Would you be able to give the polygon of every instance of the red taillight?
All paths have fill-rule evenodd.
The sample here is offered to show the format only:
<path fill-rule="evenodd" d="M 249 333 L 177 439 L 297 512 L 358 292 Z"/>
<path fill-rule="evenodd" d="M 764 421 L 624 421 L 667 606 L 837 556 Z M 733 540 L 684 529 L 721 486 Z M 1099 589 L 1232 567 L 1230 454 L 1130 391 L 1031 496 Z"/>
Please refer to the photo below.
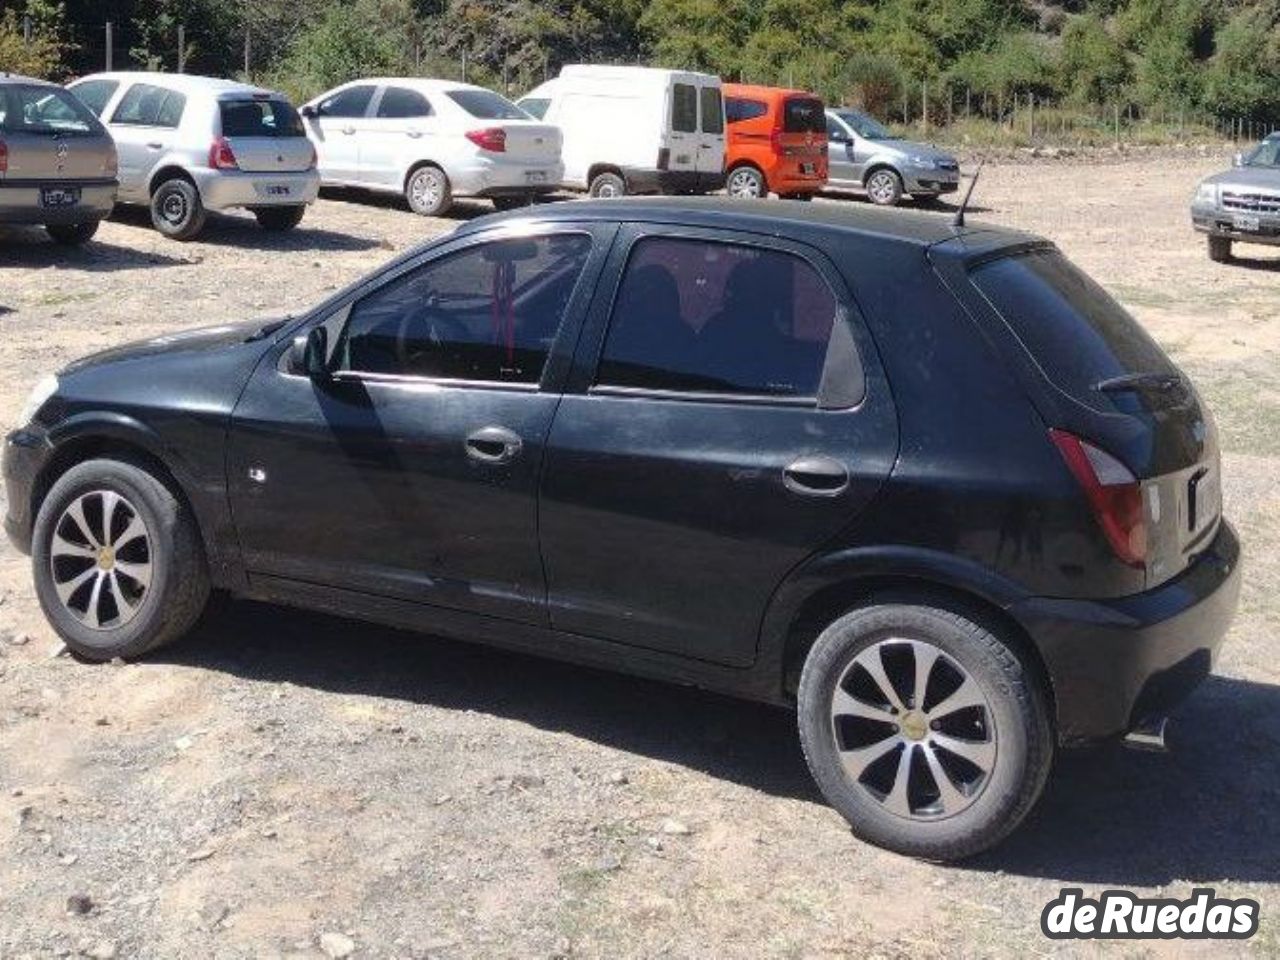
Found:
<path fill-rule="evenodd" d="M 501 128 L 489 128 L 480 130 L 470 131 L 464 135 L 482 149 L 492 152 L 506 152 L 506 131 Z"/>
<path fill-rule="evenodd" d="M 0 173 L 6 173 L 8 169 L 9 154 L 7 144 L 2 140 L 0 140 Z"/>
<path fill-rule="evenodd" d="M 1129 566 L 1144 567 L 1147 554 L 1147 529 L 1141 484 L 1129 469 L 1108 453 L 1065 431 L 1050 429 L 1050 435 L 1073 475 L 1082 488 L 1109 543 L 1118 558 Z"/>
<path fill-rule="evenodd" d="M 770 146 L 773 153 L 779 155 L 783 154 L 783 149 L 781 141 L 782 133 L 782 129 L 776 128 L 771 131 L 770 138 Z"/>
<path fill-rule="evenodd" d="M 238 169 L 238 162 L 233 150 L 226 138 L 220 136 L 212 142 L 209 152 L 209 165 L 211 169 L 228 170 Z"/>

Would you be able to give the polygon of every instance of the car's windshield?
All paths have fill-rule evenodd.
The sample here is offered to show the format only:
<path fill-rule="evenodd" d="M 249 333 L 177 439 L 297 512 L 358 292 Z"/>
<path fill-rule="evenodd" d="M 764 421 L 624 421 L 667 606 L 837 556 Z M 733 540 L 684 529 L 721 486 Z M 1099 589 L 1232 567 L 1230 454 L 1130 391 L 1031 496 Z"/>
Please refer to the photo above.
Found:
<path fill-rule="evenodd" d="M 883 126 L 876 121 L 861 113 L 854 111 L 838 111 L 837 116 L 861 137 L 867 140 L 884 140 L 892 138 L 892 134 Z"/>
<path fill-rule="evenodd" d="M 73 95 L 60 88 L 20 84 L 0 86 L 0 131 L 13 134 L 22 133 L 51 136 L 99 133 L 103 129 L 90 110 Z"/>
<path fill-rule="evenodd" d="M 1280 137 L 1272 137 L 1264 141 L 1253 151 L 1244 158 L 1243 165 L 1250 167 L 1259 167 L 1280 168 Z"/>
<path fill-rule="evenodd" d="M 448 91 L 447 96 L 473 117 L 481 119 L 508 120 L 529 120 L 531 116 L 500 95 L 488 90 L 457 89 Z"/>

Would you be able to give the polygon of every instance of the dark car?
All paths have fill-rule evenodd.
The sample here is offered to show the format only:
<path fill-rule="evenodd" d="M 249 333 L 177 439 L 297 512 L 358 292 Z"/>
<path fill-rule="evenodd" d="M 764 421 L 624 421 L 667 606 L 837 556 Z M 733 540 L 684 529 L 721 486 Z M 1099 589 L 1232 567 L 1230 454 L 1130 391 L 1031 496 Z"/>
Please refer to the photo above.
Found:
<path fill-rule="evenodd" d="M 1057 746 L 1116 736 L 1168 711 L 1208 672 L 1238 599 L 1240 545 L 1220 510 L 1218 445 L 1212 420 L 1191 385 L 1127 313 L 1047 242 L 1022 234 L 889 211 L 751 201 L 645 199 L 566 204 L 478 220 L 400 258 L 299 318 L 177 334 L 80 360 L 43 385 L 5 451 L 10 536 L 30 552 L 44 612 L 75 654 L 90 660 L 137 657 L 189 630 L 213 589 L 631 671 L 797 708 L 803 750 L 823 793 L 865 839 L 913 855 L 956 859 L 992 845 L 1015 827 L 1038 797 Z"/>

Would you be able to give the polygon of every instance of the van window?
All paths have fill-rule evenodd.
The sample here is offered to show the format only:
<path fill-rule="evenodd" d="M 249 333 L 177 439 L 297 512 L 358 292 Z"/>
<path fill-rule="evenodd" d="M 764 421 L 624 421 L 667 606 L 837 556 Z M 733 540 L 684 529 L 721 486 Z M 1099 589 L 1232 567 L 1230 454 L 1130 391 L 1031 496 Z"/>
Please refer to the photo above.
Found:
<path fill-rule="evenodd" d="M 758 118 L 765 115 L 768 111 L 767 105 L 760 101 L 735 97 L 725 98 L 725 109 L 726 119 L 730 124 Z"/>
<path fill-rule="evenodd" d="M 519 101 L 517 105 L 527 113 L 536 119 L 544 119 L 551 100 L 547 98 L 526 98 Z"/>
<path fill-rule="evenodd" d="M 85 81 L 75 85 L 70 91 L 96 115 L 101 117 L 107 103 L 118 88 L 120 82 L 113 80 L 99 79 Z"/>
<path fill-rule="evenodd" d="M 384 92 L 377 111 L 377 117 L 391 119 L 412 118 L 430 116 L 432 112 L 430 105 L 424 96 L 416 91 L 398 87 L 388 87 Z"/>
<path fill-rule="evenodd" d="M 693 133 L 697 132 L 697 115 L 698 109 L 696 88 L 692 85 L 676 83 L 673 88 L 672 111 L 672 129 L 677 132 Z"/>
<path fill-rule="evenodd" d="M 724 120 L 723 107 L 720 89 L 717 87 L 705 86 L 700 89 L 701 127 L 703 133 L 714 134 L 721 134 L 724 130 Z"/>
<path fill-rule="evenodd" d="M 825 108 L 821 101 L 813 98 L 792 97 L 785 100 L 783 114 L 783 131 L 787 133 L 826 133 Z"/>
<path fill-rule="evenodd" d="M 274 138 L 285 137 L 302 137 L 306 135 L 300 117 L 295 109 L 286 100 L 248 98 L 219 101 L 222 134 L 229 138 L 243 137 Z"/>
<path fill-rule="evenodd" d="M 632 251 L 618 292 L 596 381 L 598 385 L 658 390 L 782 397 L 816 397 L 838 304 L 829 286 L 809 263 L 790 253 L 726 242 L 672 238 L 650 238 L 639 241 Z"/>
<path fill-rule="evenodd" d="M 498 94 L 488 90 L 459 89 L 447 91 L 446 96 L 473 117 L 480 119 L 505 120 L 526 120 L 530 117 L 517 106 Z"/>

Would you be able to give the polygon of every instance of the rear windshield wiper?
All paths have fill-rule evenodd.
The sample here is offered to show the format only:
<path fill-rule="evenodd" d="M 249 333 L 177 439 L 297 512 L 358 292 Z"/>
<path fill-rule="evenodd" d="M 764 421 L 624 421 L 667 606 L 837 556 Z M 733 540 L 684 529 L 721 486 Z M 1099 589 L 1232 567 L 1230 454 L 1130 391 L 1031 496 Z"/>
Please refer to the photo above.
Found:
<path fill-rule="evenodd" d="M 1095 389 L 1102 392 L 1120 392 L 1148 388 L 1162 390 L 1170 390 L 1180 385 L 1181 379 L 1176 373 L 1137 372 L 1116 376 L 1102 380 L 1095 384 Z"/>

